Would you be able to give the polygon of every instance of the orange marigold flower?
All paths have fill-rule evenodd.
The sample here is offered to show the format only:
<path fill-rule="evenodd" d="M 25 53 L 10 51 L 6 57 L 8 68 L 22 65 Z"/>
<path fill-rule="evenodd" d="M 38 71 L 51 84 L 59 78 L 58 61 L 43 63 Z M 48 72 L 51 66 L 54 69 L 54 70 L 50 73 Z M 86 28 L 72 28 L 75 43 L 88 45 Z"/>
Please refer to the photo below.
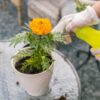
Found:
<path fill-rule="evenodd" d="M 33 20 L 29 22 L 29 27 L 32 31 L 33 33 L 39 35 L 43 35 L 47 34 L 51 31 L 52 27 L 50 20 L 46 18 L 37 18 L 33 19 Z"/>

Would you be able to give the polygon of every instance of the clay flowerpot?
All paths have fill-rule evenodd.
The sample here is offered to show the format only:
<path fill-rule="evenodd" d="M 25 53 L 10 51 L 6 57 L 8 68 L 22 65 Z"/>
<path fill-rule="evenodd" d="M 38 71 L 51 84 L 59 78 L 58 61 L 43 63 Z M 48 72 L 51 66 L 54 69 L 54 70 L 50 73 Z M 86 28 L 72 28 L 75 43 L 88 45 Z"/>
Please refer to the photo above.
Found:
<path fill-rule="evenodd" d="M 12 67 L 20 84 L 27 92 L 29 95 L 34 96 L 40 96 L 45 94 L 45 92 L 46 94 L 49 88 L 49 84 L 52 76 L 53 68 L 53 62 L 51 65 L 48 70 L 42 72 L 37 74 L 27 74 L 19 72 L 15 67 L 15 63 L 17 62 L 16 58 L 16 54 L 19 52 L 17 52 L 11 60 Z"/>

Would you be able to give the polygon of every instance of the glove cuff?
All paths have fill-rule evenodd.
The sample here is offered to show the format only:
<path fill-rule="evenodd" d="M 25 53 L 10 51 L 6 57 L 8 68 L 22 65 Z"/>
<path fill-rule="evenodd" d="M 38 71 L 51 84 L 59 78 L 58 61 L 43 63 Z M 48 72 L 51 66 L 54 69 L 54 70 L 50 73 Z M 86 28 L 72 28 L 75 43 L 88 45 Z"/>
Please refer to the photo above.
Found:
<path fill-rule="evenodd" d="M 99 20 L 99 19 L 96 12 L 92 7 L 88 6 L 86 10 L 87 13 L 91 20 L 93 21 L 92 24 L 98 24 Z"/>

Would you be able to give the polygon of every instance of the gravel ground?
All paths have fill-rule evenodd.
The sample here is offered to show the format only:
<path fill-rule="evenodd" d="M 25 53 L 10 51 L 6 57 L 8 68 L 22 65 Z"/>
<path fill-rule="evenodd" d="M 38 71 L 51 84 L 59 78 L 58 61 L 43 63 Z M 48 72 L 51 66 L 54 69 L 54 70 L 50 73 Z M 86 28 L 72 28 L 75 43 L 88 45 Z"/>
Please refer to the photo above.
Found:
<path fill-rule="evenodd" d="M 7 0 L 3 1 L 5 0 L 0 0 L 0 40 L 3 39 L 1 40 L 5 40 L 9 38 L 17 33 L 21 31 L 22 27 L 23 26 L 19 27 L 18 25 L 17 18 L 17 12 L 15 7 L 11 4 L 10 0 Z M 26 6 L 25 6 L 23 6 L 22 9 L 22 16 L 25 16 L 23 17 L 22 18 L 22 26 L 23 24 L 24 23 L 28 21 L 27 14 Z M 28 0 L 24 0 L 23 3 L 26 5 L 26 1 Z"/>
<path fill-rule="evenodd" d="M 100 73 L 98 69 L 94 58 L 92 57 L 87 64 L 85 64 L 79 71 L 78 69 L 78 74 L 79 74 L 82 86 L 82 100 L 100 100 Z M 22 27 L 20 29 L 17 22 L 16 11 L 15 7 L 11 4 L 10 4 L 9 0 L 6 0 L 4 1 L 6 1 L 6 6 L 3 6 L 3 2 L 4 0 L 2 0 L 0 0 L 0 40 L 5 40 L 16 34 L 17 32 L 21 31 Z M 70 43 L 72 44 L 66 46 L 61 44 L 60 46 L 59 44 L 59 50 L 70 59 L 76 68 L 86 59 L 87 55 L 85 54 L 81 54 L 80 58 L 76 57 L 76 54 L 78 50 L 81 50 L 88 51 L 89 46 L 83 42 L 74 37 L 73 39 L 73 43 Z M 25 18 L 24 17 L 23 22 L 27 22 L 27 19 Z M 26 11 L 23 15 L 25 16 L 26 15 Z"/>

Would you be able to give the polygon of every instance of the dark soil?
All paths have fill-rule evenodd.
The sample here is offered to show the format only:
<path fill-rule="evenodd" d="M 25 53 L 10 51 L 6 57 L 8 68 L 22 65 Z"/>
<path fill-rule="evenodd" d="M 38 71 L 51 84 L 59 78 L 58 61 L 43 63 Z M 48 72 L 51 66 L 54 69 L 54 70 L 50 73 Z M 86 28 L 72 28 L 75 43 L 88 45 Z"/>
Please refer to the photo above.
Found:
<path fill-rule="evenodd" d="M 24 64 L 25 60 L 30 59 L 30 56 L 26 56 L 28 57 L 24 57 L 20 59 L 16 62 L 15 67 L 18 71 L 26 74 L 37 74 L 43 71 L 43 69 L 40 70 L 35 68 L 35 67 L 31 70 L 26 70 L 25 72 L 21 71 L 21 69 L 23 65 L 23 62 Z M 51 59 L 52 59 L 51 56 L 47 56 Z M 51 62 L 50 65 L 52 64 Z M 29 67 L 31 66 L 26 66 Z M 42 69 L 42 66 L 41 67 Z"/>
<path fill-rule="evenodd" d="M 29 71 L 22 72 L 21 70 L 22 66 L 25 61 L 26 60 L 30 58 L 29 56 L 25 57 L 24 57 L 20 59 L 20 60 L 16 62 L 15 67 L 17 70 L 23 73 L 30 74 L 36 74 L 42 72 L 41 70 L 38 70 L 34 68 L 33 70 Z"/>

